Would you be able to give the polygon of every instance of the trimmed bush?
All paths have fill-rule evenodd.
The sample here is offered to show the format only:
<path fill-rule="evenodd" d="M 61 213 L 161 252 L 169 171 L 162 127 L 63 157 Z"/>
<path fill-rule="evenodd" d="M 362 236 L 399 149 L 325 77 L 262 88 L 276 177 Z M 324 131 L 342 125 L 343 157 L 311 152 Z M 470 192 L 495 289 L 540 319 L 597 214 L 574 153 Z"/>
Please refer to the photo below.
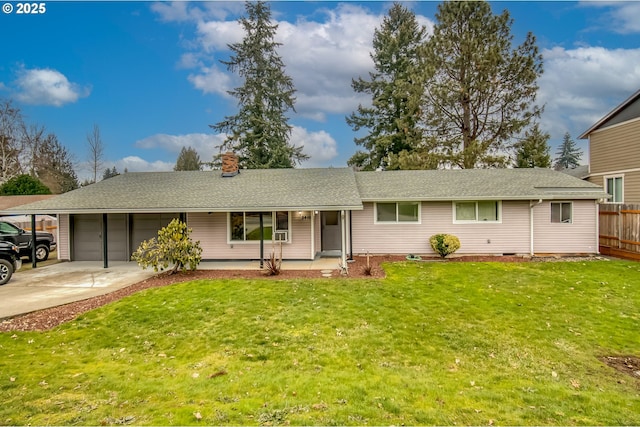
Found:
<path fill-rule="evenodd" d="M 199 241 L 193 242 L 190 237 L 191 229 L 183 222 L 177 219 L 173 219 L 167 226 L 158 231 L 158 237 L 142 242 L 138 249 L 134 252 L 131 258 L 135 261 L 144 269 L 148 267 L 153 267 L 154 271 L 164 270 L 173 264 L 170 274 L 188 269 L 195 270 L 200 262 L 202 250 Z"/>
<path fill-rule="evenodd" d="M 430 237 L 430 243 L 433 250 L 437 253 L 443 258 L 450 254 L 456 252 L 461 246 L 459 239 L 456 236 L 448 234 L 437 234 Z"/>

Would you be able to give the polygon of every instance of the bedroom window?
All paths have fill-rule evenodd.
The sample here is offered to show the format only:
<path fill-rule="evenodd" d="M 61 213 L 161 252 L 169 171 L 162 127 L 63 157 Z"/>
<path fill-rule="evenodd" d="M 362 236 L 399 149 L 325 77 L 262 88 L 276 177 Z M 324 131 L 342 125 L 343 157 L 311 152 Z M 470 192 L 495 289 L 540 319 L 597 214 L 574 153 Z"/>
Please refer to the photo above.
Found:
<path fill-rule="evenodd" d="M 617 176 L 615 177 L 611 177 L 605 178 L 606 189 L 607 193 L 611 196 L 608 200 L 608 203 L 623 203 L 623 176 Z"/>
<path fill-rule="evenodd" d="M 249 241 L 260 241 L 260 212 L 231 212 L 229 215 L 229 231 L 230 241 L 236 242 Z M 263 237 L 265 241 L 270 241 L 275 234 L 279 240 L 285 235 L 288 242 L 290 233 L 289 218 L 289 212 L 283 211 L 275 212 L 263 212 Z"/>
<path fill-rule="evenodd" d="M 376 203 L 376 210 L 375 223 L 420 223 L 420 202 L 393 202 L 391 203 L 385 202 L 383 203 Z"/>
<path fill-rule="evenodd" d="M 501 205 L 499 201 L 476 201 L 472 202 L 454 202 L 454 214 L 455 222 L 461 223 L 482 222 L 497 222 L 501 221 L 500 212 Z"/>
<path fill-rule="evenodd" d="M 572 202 L 551 202 L 551 223 L 572 223 Z"/>

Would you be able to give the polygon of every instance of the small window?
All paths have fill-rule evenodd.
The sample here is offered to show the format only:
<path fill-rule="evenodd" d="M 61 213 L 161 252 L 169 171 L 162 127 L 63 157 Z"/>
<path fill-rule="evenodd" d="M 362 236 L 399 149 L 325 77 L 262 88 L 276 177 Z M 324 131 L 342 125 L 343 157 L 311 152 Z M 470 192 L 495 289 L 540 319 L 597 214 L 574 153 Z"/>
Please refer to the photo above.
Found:
<path fill-rule="evenodd" d="M 376 223 L 416 223 L 420 221 L 420 202 L 394 202 L 392 203 L 376 203 Z"/>
<path fill-rule="evenodd" d="M 455 212 L 454 214 L 455 222 L 500 222 L 500 202 L 496 201 L 479 201 L 477 202 L 454 202 L 454 208 Z"/>
<path fill-rule="evenodd" d="M 572 202 L 551 202 L 551 223 L 572 223 Z"/>
<path fill-rule="evenodd" d="M 609 203 L 623 203 L 623 176 L 619 176 L 615 177 L 606 178 L 606 187 L 607 193 L 611 196 L 608 200 Z"/>

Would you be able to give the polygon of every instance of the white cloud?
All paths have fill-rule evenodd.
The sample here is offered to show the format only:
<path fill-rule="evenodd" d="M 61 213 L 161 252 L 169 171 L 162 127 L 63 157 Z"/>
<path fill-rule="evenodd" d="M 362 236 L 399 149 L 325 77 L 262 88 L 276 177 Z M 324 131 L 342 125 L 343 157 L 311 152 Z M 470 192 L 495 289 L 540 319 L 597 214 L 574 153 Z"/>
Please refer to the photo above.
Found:
<path fill-rule="evenodd" d="M 278 51 L 286 66 L 286 73 L 292 77 L 296 91 L 296 111 L 302 116 L 323 122 L 328 114 L 344 114 L 355 110 L 359 103 L 367 103 L 368 97 L 354 93 L 351 87 L 351 80 L 360 76 L 366 77 L 373 65 L 370 55 L 374 30 L 380 26 L 384 15 L 374 14 L 364 7 L 344 2 L 334 9 L 322 8 L 314 15 L 322 20 L 312 20 L 301 17 L 296 22 L 279 21 L 276 41 L 282 43 Z M 187 78 L 198 89 L 205 93 L 218 94 L 228 97 L 226 91 L 236 86 L 236 76 L 221 68 L 213 55 L 222 54 L 227 58 L 227 45 L 241 41 L 245 33 L 236 21 L 211 20 L 195 20 L 198 50 L 182 57 L 180 65 L 199 69 Z M 423 16 L 417 16 L 418 21 L 431 31 L 433 24 L 431 20 Z M 181 16 L 183 6 L 175 13 Z"/>
<path fill-rule="evenodd" d="M 222 144 L 225 136 L 221 134 L 214 134 L 194 133 L 192 134 L 178 135 L 158 134 L 136 141 L 135 146 L 139 148 L 154 150 L 160 149 L 175 155 L 176 160 L 179 153 L 183 147 L 192 147 L 199 154 L 201 161 L 210 161 L 213 157 L 213 155 L 218 153 L 218 146 Z"/>
<path fill-rule="evenodd" d="M 218 94 L 226 98 L 230 97 L 227 92 L 229 90 L 233 88 L 232 79 L 230 75 L 222 71 L 217 66 L 213 66 L 209 67 L 202 67 L 199 73 L 193 73 L 188 76 L 188 80 L 192 83 L 194 87 L 200 90 L 204 93 Z"/>
<path fill-rule="evenodd" d="M 126 170 L 129 172 L 149 172 L 168 171 L 172 171 L 175 163 L 160 161 L 156 161 L 150 162 L 137 156 L 128 156 L 113 162 L 118 172 L 122 173 Z"/>
<path fill-rule="evenodd" d="M 311 157 L 310 159 L 302 163 L 302 167 L 323 167 L 330 166 L 332 160 L 336 158 L 338 154 L 336 141 L 326 131 L 310 132 L 301 127 L 294 126 L 292 130 L 290 141 L 294 146 L 303 146 L 303 152 Z"/>
<path fill-rule="evenodd" d="M 36 105 L 51 105 L 59 107 L 65 104 L 76 102 L 79 98 L 88 96 L 90 92 L 89 87 L 82 87 L 77 84 L 70 82 L 65 75 L 56 70 L 50 69 L 23 69 L 18 72 L 18 77 L 15 83 L 18 90 L 16 94 L 16 98 L 24 103 Z"/>
<path fill-rule="evenodd" d="M 586 7 L 603 8 L 607 9 L 601 16 L 602 25 L 607 31 L 611 31 L 622 34 L 631 34 L 640 32 L 640 2 L 634 1 L 584 1 L 580 4 Z"/>
<path fill-rule="evenodd" d="M 552 138 L 560 139 L 567 130 L 572 137 L 576 138 L 616 106 L 626 99 L 640 87 L 640 49 L 616 49 L 610 50 L 600 47 L 583 47 L 572 49 L 556 48 L 543 51 L 545 63 L 545 71 L 539 82 L 540 87 L 539 96 L 540 104 L 546 104 L 542 123 L 545 130 L 551 133 Z"/>
<path fill-rule="evenodd" d="M 161 20 L 167 22 L 183 22 L 192 21 L 196 22 L 207 18 L 224 19 L 231 14 L 237 14 L 244 10 L 244 6 L 243 2 L 232 1 L 224 2 L 220 1 L 192 3 L 185 1 L 175 1 L 171 2 L 157 2 L 151 5 L 151 9 L 159 15 Z"/>

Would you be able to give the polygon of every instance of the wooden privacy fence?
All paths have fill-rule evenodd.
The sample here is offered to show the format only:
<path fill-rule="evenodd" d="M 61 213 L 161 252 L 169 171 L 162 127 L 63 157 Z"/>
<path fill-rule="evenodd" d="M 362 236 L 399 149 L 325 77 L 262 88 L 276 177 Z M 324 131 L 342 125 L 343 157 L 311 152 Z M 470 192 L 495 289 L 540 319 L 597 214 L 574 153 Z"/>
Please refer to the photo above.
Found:
<path fill-rule="evenodd" d="M 605 255 L 609 255 L 640 260 L 640 205 L 636 204 L 601 204 L 599 207 L 599 249 L 601 254 Z"/>

